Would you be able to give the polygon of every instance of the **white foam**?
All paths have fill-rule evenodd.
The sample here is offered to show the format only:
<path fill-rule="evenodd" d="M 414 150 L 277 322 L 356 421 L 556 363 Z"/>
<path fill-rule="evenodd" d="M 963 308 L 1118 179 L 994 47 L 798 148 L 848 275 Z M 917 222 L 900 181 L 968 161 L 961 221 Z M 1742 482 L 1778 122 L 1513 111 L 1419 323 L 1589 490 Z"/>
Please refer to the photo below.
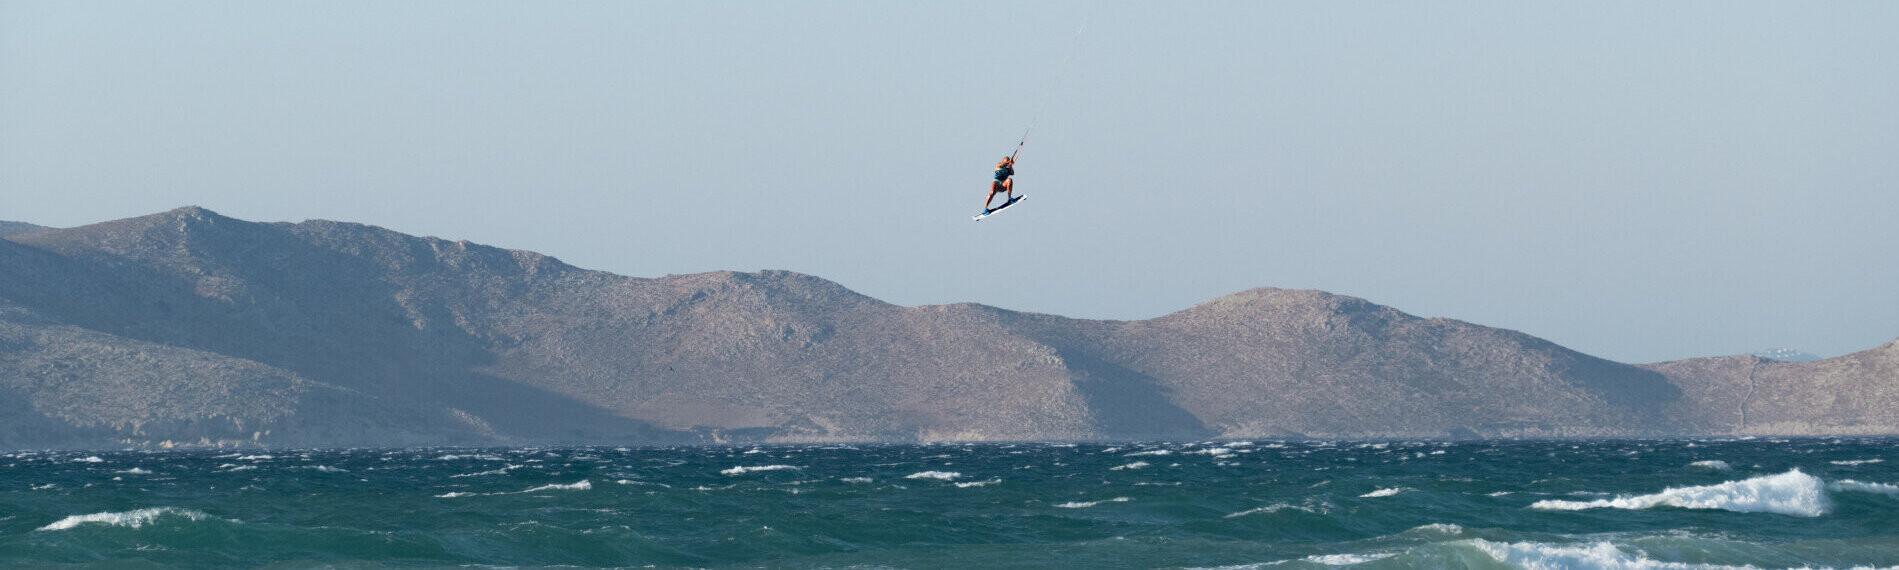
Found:
<path fill-rule="evenodd" d="M 1151 465 L 1147 462 L 1143 461 L 1138 461 L 1130 463 L 1109 468 L 1113 471 L 1130 470 L 1136 470 L 1148 467 Z"/>
<path fill-rule="evenodd" d="M 984 481 L 964 482 L 956 482 L 955 487 L 961 488 L 982 487 L 1000 483 L 1002 479 L 996 478 Z"/>
<path fill-rule="evenodd" d="M 1289 504 L 1287 503 L 1278 503 L 1274 504 L 1245 510 L 1224 515 L 1224 517 L 1229 519 L 1258 514 L 1269 514 L 1278 512 L 1284 510 L 1295 510 L 1307 512 L 1317 512 L 1309 507 Z"/>
<path fill-rule="evenodd" d="M 1709 469 L 1720 471 L 1728 471 L 1732 469 L 1731 465 L 1724 461 L 1720 460 L 1702 460 L 1690 463 L 1689 467 Z"/>
<path fill-rule="evenodd" d="M 465 492 L 451 492 L 434 496 L 437 498 L 458 498 L 478 495 L 477 493 Z"/>
<path fill-rule="evenodd" d="M 1843 460 L 1829 461 L 1829 464 L 1841 466 L 1854 466 L 1883 463 L 1883 459 L 1874 458 L 1874 459 Z"/>
<path fill-rule="evenodd" d="M 963 476 L 958 472 L 932 471 L 924 471 L 907 475 L 904 479 L 931 479 L 945 481 L 951 481 Z"/>
<path fill-rule="evenodd" d="M 1608 542 L 1601 542 L 1585 545 L 1555 545 L 1529 542 L 1513 543 L 1501 543 L 1472 538 L 1470 542 L 1477 550 L 1506 565 L 1527 570 L 1559 570 L 1581 568 L 1611 570 L 1737 570 L 1753 568 L 1749 566 L 1726 566 L 1659 561 L 1648 558 L 1639 553 L 1629 553 Z"/>
<path fill-rule="evenodd" d="M 1088 508 L 1096 506 L 1103 503 L 1117 503 L 1130 501 L 1132 499 L 1123 496 L 1104 500 L 1080 502 L 1070 502 L 1054 505 L 1058 508 L 1067 508 L 1071 509 Z"/>
<path fill-rule="evenodd" d="M 1153 456 L 1164 456 L 1173 454 L 1173 451 L 1164 449 L 1152 450 L 1129 453 L 1124 455 L 1126 457 Z"/>
<path fill-rule="evenodd" d="M 1609 508 L 1638 510 L 1662 506 L 1691 509 L 1715 509 L 1739 512 L 1765 512 L 1797 516 L 1816 517 L 1825 514 L 1829 505 L 1820 480 L 1796 469 L 1783 473 L 1721 483 L 1713 485 L 1669 488 L 1655 494 L 1627 496 L 1588 501 L 1543 500 L 1532 504 L 1530 508 L 1544 510 L 1575 510 Z"/>
<path fill-rule="evenodd" d="M 244 455 L 236 458 L 237 460 L 248 461 L 265 461 L 274 459 L 274 456 L 261 454 L 259 455 Z"/>
<path fill-rule="evenodd" d="M 1880 483 L 1863 482 L 1847 479 L 1828 484 L 1828 488 L 1837 491 L 1847 491 L 1877 493 L 1895 497 L 1899 497 L 1899 485 Z"/>
<path fill-rule="evenodd" d="M 1408 490 L 1402 487 L 1395 487 L 1393 488 L 1382 488 L 1360 495 L 1361 498 L 1374 498 L 1394 496 Z"/>
<path fill-rule="evenodd" d="M 737 466 L 720 471 L 722 475 L 733 476 L 756 472 L 778 471 L 785 470 L 799 470 L 801 467 L 789 465 L 764 465 L 760 466 Z"/>
<path fill-rule="evenodd" d="M 1395 556 L 1398 553 L 1374 553 L 1370 554 L 1342 554 L 1314 555 L 1305 557 L 1304 561 L 1330 566 L 1342 566 L 1362 564 Z"/>
<path fill-rule="evenodd" d="M 590 480 L 583 480 L 578 482 L 569 484 L 551 484 L 530 488 L 522 491 L 519 493 L 531 493 L 543 491 L 566 490 L 592 490 L 592 485 Z"/>
<path fill-rule="evenodd" d="M 160 518 L 168 515 L 182 517 L 193 521 L 204 520 L 208 516 L 198 511 L 161 507 L 119 512 L 106 512 L 82 515 L 73 515 L 39 528 L 38 531 L 57 531 L 68 530 L 85 524 L 99 524 L 132 528 L 138 528 L 155 522 Z"/>
<path fill-rule="evenodd" d="M 477 460 L 490 461 L 505 461 L 505 458 L 490 454 L 472 454 L 464 455 L 448 454 L 437 457 L 437 460 L 442 461 Z"/>
<path fill-rule="evenodd" d="M 462 474 L 451 475 L 451 478 L 462 478 L 493 475 L 501 475 L 523 466 L 515 464 L 510 464 L 502 468 L 488 471 Z"/>
<path fill-rule="evenodd" d="M 101 463 L 105 461 L 97 456 L 88 456 L 86 457 L 72 460 L 72 462 L 81 463 Z"/>
<path fill-rule="evenodd" d="M 873 479 L 869 477 L 847 477 L 839 479 L 841 482 L 853 484 L 865 484 L 873 482 Z"/>
<path fill-rule="evenodd" d="M 328 473 L 347 473 L 349 470 L 325 465 L 318 465 L 309 468 L 319 472 Z"/>
<path fill-rule="evenodd" d="M 148 475 L 152 473 L 152 471 L 137 467 L 134 467 L 130 469 L 117 472 L 119 473 L 133 475 Z"/>
<path fill-rule="evenodd" d="M 1443 523 L 1431 523 L 1412 528 L 1409 532 L 1422 532 L 1438 533 L 1452 535 L 1460 535 L 1464 532 L 1464 528 L 1457 524 Z"/>

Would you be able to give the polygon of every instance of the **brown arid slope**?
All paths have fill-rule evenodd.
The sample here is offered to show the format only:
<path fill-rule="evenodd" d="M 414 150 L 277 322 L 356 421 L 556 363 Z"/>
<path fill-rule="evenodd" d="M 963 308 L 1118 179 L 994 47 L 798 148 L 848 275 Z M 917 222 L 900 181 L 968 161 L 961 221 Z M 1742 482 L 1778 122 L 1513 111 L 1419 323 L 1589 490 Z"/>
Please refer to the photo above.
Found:
<path fill-rule="evenodd" d="M 205 445 L 358 445 L 1152 439 L 1287 437 L 1542 437 L 1754 433 L 1892 433 L 1895 348 L 1800 365 L 1708 359 L 1637 367 L 1594 358 L 1527 335 L 1452 320 L 1420 318 L 1362 300 L 1315 291 L 1257 289 L 1142 322 L 1078 320 L 970 304 L 906 307 L 884 303 L 815 277 L 776 270 L 637 278 L 575 268 L 550 257 L 339 222 L 253 223 L 188 208 L 71 229 L 35 229 L 0 238 L 0 446 Z M 1751 397 L 1735 388 L 1741 369 L 1754 369 Z M 1849 401 L 1815 399 L 1824 393 L 1865 395 Z M 1836 393 L 1813 386 L 1822 377 Z"/>
<path fill-rule="evenodd" d="M 1899 339 L 1879 347 L 1834 358 L 1798 363 L 1776 361 L 1750 356 L 1702 358 L 1646 365 L 1650 369 L 1663 373 L 1683 389 L 1685 397 L 1670 408 L 1685 427 L 1696 432 L 1745 435 L 1883 435 L 1899 433 Z"/>

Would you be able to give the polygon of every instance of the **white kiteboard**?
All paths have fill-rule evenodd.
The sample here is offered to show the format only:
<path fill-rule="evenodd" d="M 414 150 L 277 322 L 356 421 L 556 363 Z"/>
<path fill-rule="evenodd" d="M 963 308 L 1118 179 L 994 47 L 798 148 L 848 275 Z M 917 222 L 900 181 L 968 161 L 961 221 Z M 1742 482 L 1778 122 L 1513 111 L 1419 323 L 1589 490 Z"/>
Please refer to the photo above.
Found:
<path fill-rule="evenodd" d="M 992 216 L 1020 202 L 1025 199 L 1026 195 L 1018 195 L 999 206 L 985 213 L 977 215 L 972 218 L 975 221 L 981 221 L 988 217 Z"/>

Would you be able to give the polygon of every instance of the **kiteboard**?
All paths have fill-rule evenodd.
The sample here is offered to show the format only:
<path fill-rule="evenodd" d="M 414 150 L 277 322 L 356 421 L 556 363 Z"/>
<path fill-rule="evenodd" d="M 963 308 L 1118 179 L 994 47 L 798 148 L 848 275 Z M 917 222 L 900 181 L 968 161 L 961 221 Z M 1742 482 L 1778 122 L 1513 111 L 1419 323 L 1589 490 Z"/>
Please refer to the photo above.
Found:
<path fill-rule="evenodd" d="M 1023 200 L 1027 196 L 1023 195 L 1019 195 L 1010 199 L 1003 204 L 984 213 L 974 216 L 972 219 L 979 222 L 1002 211 L 1007 208 Z"/>

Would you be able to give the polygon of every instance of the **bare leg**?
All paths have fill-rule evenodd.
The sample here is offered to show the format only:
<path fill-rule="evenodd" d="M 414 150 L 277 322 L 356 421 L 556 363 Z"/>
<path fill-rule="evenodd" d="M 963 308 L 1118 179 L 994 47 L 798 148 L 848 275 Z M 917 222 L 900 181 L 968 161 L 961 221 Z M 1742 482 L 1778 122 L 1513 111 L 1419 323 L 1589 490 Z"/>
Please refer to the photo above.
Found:
<path fill-rule="evenodd" d="M 1013 192 L 1013 179 L 1011 178 L 1002 182 L 1002 187 L 1006 193 L 1007 199 L 1012 201 L 1014 199 Z"/>

